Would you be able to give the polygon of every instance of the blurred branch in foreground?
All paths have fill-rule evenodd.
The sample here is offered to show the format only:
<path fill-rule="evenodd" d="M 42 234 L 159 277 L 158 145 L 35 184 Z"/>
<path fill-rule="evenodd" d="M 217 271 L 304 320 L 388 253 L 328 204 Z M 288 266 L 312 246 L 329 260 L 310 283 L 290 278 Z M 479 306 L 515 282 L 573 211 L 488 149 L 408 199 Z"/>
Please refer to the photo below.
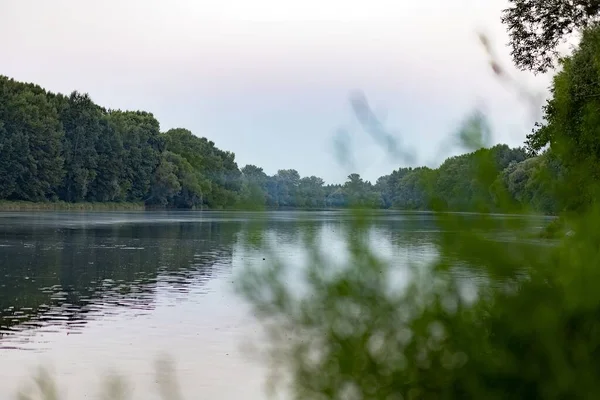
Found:
<path fill-rule="evenodd" d="M 61 400 L 66 398 L 64 394 L 58 387 L 55 379 L 48 368 L 38 368 L 37 373 L 33 377 L 32 382 L 19 391 L 16 397 L 17 400 Z M 183 400 L 176 380 L 174 364 L 170 358 L 163 356 L 158 358 L 155 364 L 156 378 L 152 383 L 155 383 L 157 387 L 157 392 L 162 400 Z M 113 372 L 106 375 L 102 383 L 98 397 L 101 400 L 126 400 L 132 398 L 133 394 L 133 390 L 127 382 L 124 377 Z"/>
<path fill-rule="evenodd" d="M 305 265 L 293 269 L 269 252 L 270 265 L 246 269 L 238 282 L 242 294 L 249 300 L 264 324 L 268 338 L 265 344 L 277 370 L 286 372 L 293 399 L 492 399 L 519 398 L 559 399 L 600 397 L 600 292 L 596 289 L 600 283 L 600 230 L 600 209 L 591 189 L 597 186 L 597 160 L 583 155 L 599 147 L 597 130 L 598 108 L 592 97 L 585 97 L 595 108 L 570 99 L 569 73 L 596 79 L 600 67 L 597 55 L 600 48 L 597 32 L 584 37 L 581 56 L 576 54 L 573 63 L 586 60 L 579 70 L 565 69 L 566 74 L 555 81 L 554 93 L 556 102 L 550 104 L 551 123 L 568 122 L 554 127 L 555 145 L 569 143 L 569 151 L 556 154 L 571 163 L 566 176 L 578 172 L 580 190 L 571 192 L 570 197 L 586 196 L 587 206 L 565 217 L 573 232 L 553 242 L 524 240 L 532 221 L 525 216 L 515 218 L 507 215 L 435 213 L 439 236 L 436 261 L 424 266 L 409 262 L 403 269 L 382 259 L 369 239 L 374 220 L 372 212 L 358 209 L 342 233 L 346 244 L 342 266 L 325 257 L 318 234 L 307 232 L 303 244 L 307 254 Z M 490 190 L 499 200 L 502 212 L 512 212 L 505 181 L 499 180 L 494 153 L 481 148 L 470 176 L 481 195 Z M 487 145 L 490 135 L 482 113 L 468 120 L 457 136 L 465 146 L 474 149 Z M 357 113 L 366 126 L 372 121 L 361 96 Z M 491 62 L 495 73 L 509 84 L 516 84 L 497 63 Z M 573 135 L 587 129 L 582 141 L 573 141 Z M 399 272 L 405 278 L 400 282 L 394 278 Z M 475 280 L 475 274 L 487 278 Z M 533 102 L 534 96 L 523 96 Z"/>

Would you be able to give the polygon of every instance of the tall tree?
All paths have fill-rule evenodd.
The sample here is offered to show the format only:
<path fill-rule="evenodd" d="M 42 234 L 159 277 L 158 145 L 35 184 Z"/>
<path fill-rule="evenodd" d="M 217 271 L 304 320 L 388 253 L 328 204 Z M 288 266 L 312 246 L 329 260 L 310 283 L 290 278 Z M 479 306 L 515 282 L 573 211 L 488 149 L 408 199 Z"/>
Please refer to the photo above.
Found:
<path fill-rule="evenodd" d="M 140 111 L 133 112 L 111 111 L 109 117 L 122 141 L 124 150 L 124 164 L 120 179 L 121 190 L 129 201 L 145 200 L 149 194 L 154 172 L 160 161 L 160 154 L 163 149 L 162 139 L 160 136 L 159 123 L 151 113 Z"/>
<path fill-rule="evenodd" d="M 324 182 L 321 178 L 314 176 L 301 178 L 298 185 L 296 202 L 298 207 L 305 207 L 312 208 L 323 207 L 325 198 Z"/>
<path fill-rule="evenodd" d="M 591 203 L 599 193 L 600 177 L 600 102 L 600 34 L 600 27 L 585 29 L 579 48 L 572 55 L 562 61 L 562 69 L 554 78 L 551 90 L 552 96 L 545 107 L 545 123 L 538 126 L 538 129 L 527 137 L 531 152 L 537 152 L 548 146 L 550 151 L 555 155 L 568 173 L 568 177 L 564 183 L 570 187 L 563 192 L 570 194 L 563 205 L 569 208 L 579 208 Z"/>
<path fill-rule="evenodd" d="M 23 132 L 10 132 L 5 128 L 5 124 L 0 118 L 0 198 L 4 199 L 11 198 L 17 189 L 17 180 L 22 175 L 26 173 L 26 164 L 29 153 L 27 138 Z"/>
<path fill-rule="evenodd" d="M 194 170 L 202 188 L 202 199 L 209 207 L 220 208 L 234 205 L 238 199 L 238 194 L 241 188 L 241 174 L 235 161 L 235 153 L 219 150 L 213 142 L 205 138 L 194 135 L 191 131 L 181 128 L 168 130 L 164 135 L 165 141 L 165 148 L 169 151 L 179 155 L 185 159 Z"/>
<path fill-rule="evenodd" d="M 558 56 L 557 49 L 558 45 L 570 34 L 597 22 L 600 11 L 600 0 L 508 0 L 511 6 L 503 11 L 502 22 L 507 25 L 510 38 L 511 54 L 515 63 L 519 68 L 536 72 L 545 72 L 554 66 Z"/>
<path fill-rule="evenodd" d="M 277 201 L 279 206 L 292 207 L 296 205 L 297 191 L 300 180 L 300 175 L 296 170 L 292 169 L 282 170 L 284 169 L 278 171 L 275 177 L 277 192 Z"/>
<path fill-rule="evenodd" d="M 246 165 L 241 170 L 243 183 L 240 192 L 240 201 L 244 207 L 254 209 L 263 209 L 267 203 L 267 186 L 268 176 L 264 173 L 263 169 L 254 165 Z"/>
<path fill-rule="evenodd" d="M 88 192 L 87 200 L 100 202 L 121 201 L 126 197 L 120 185 L 120 176 L 123 170 L 125 161 L 124 160 L 125 153 L 122 141 L 114 125 L 105 114 L 99 120 L 99 130 L 96 144 L 97 162 L 96 173 Z"/>
<path fill-rule="evenodd" d="M 91 185 L 96 177 L 98 158 L 98 154 L 96 150 L 96 143 L 100 134 L 101 109 L 93 103 L 88 95 L 74 92 L 67 98 L 59 97 L 60 107 L 60 118 L 65 131 L 63 149 L 64 153 L 66 174 L 60 192 L 61 199 L 71 202 L 82 201 L 86 199 Z"/>
<path fill-rule="evenodd" d="M 8 198 L 35 201 L 41 201 L 53 198 L 56 193 L 56 188 L 61 181 L 64 173 L 61 151 L 61 142 L 64 135 L 54 100 L 46 95 L 45 91 L 38 86 L 19 83 L 0 75 L 0 139 L 4 139 L 0 153 L 0 168 L 8 173 L 0 179 L 3 187 L 1 191 Z"/>
<path fill-rule="evenodd" d="M 431 195 L 430 186 L 435 182 L 437 175 L 437 171 L 426 167 L 419 167 L 421 168 L 410 169 L 400 180 L 398 184 L 397 191 L 394 202 L 396 208 L 412 210 L 423 210 L 429 208 L 429 202 Z"/>
<path fill-rule="evenodd" d="M 155 171 L 153 178 L 150 195 L 147 201 L 147 204 L 158 205 L 165 206 L 169 204 L 173 204 L 174 197 L 181 191 L 181 185 L 177 176 L 177 166 L 168 160 L 168 154 L 163 153 L 159 164 Z"/>

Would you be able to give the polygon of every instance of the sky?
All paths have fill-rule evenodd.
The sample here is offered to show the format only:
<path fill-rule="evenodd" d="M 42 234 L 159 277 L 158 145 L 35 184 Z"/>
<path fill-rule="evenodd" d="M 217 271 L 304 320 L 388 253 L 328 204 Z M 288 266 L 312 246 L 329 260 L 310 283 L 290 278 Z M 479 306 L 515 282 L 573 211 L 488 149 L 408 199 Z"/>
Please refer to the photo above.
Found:
<path fill-rule="evenodd" d="M 431 0 L 424 2 L 401 0 L 300 0 L 111 0 L 97 1 L 65 0 L 0 0 L 0 73 L 20 81 L 33 82 L 53 92 L 87 92 L 97 104 L 113 109 L 152 111 L 164 130 L 181 127 L 214 141 L 218 148 L 235 152 L 239 167 L 253 163 L 272 175 L 279 169 L 295 169 L 303 176 L 318 175 L 328 183 L 341 183 L 353 171 L 372 181 L 400 167 L 425 165 L 436 167 L 445 157 L 465 152 L 447 141 L 473 107 L 482 107 L 490 119 L 494 143 L 520 146 L 540 115 L 533 115 L 528 105 L 492 73 L 486 53 L 478 40 L 477 32 L 483 31 L 490 37 L 499 59 L 519 82 L 544 98 L 551 78 L 518 71 L 511 66 L 507 35 L 500 21 L 501 10 L 507 6 L 506 0 Z M 356 90 L 362 91 L 384 126 L 413 158 L 409 160 L 392 156 L 359 126 L 349 102 L 349 94 Z M 353 164 L 342 164 L 335 154 L 335 134 L 341 128 L 349 132 L 344 141 Z"/>

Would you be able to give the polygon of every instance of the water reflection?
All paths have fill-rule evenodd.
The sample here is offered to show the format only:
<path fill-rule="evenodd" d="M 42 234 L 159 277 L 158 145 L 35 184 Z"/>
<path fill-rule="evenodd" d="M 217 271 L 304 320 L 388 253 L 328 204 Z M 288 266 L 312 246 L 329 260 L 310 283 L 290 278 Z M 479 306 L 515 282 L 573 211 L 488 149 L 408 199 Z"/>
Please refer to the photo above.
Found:
<path fill-rule="evenodd" d="M 157 224 L 160 219 L 137 215 L 109 215 L 38 214 L 34 215 L 7 215 L 0 220 L 0 338 L 32 328 L 38 328 L 45 333 L 55 331 L 57 326 L 68 327 L 69 333 L 77 333 L 85 326 L 88 319 L 117 312 L 119 308 L 135 309 L 142 312 L 153 309 L 157 290 L 159 285 L 175 293 L 185 293 L 191 282 L 198 286 L 212 277 L 214 264 L 230 265 L 232 248 L 241 223 L 233 221 L 199 220 L 192 223 L 165 218 Z"/>
<path fill-rule="evenodd" d="M 119 213 L 0 213 L 0 340 L 0 347 L 15 346 L 16 334 L 35 328 L 37 332 L 46 333 L 66 328 L 69 334 L 79 333 L 89 320 L 111 315 L 125 309 L 143 314 L 154 309 L 158 290 L 165 295 L 184 298 L 191 288 L 201 291 L 204 284 L 214 276 L 216 266 L 222 271 L 231 269 L 233 252 L 239 253 L 243 261 L 264 261 L 266 242 L 290 263 L 302 256 L 302 237 L 319 232 L 321 242 L 332 257 L 332 262 L 344 260 L 343 242 L 350 229 L 348 212 L 268 212 L 264 213 L 222 212 L 201 213 L 185 212 L 145 213 L 141 212 Z M 369 218 L 373 246 L 390 262 L 402 264 L 408 261 L 426 263 L 435 257 L 435 245 L 439 232 L 432 213 L 399 213 L 375 211 Z M 262 241 L 250 240 L 252 235 L 259 235 Z"/>
<path fill-rule="evenodd" d="M 0 213 L 0 385 L 5 393 L 14 393 L 17 384 L 27 377 L 33 367 L 47 361 L 56 363 L 60 383 L 69 388 L 69 398 L 79 398 L 96 394 L 94 386 L 101 368 L 112 366 L 122 368 L 133 382 L 140 399 L 152 394 L 148 365 L 160 351 L 168 351 L 181 367 L 177 372 L 185 398 L 261 399 L 265 396 L 260 385 L 265 374 L 252 363 L 247 363 L 238 346 L 257 331 L 255 322 L 233 290 L 234 271 L 252 264 L 268 264 L 275 255 L 289 265 L 301 267 L 306 264 L 304 237 L 315 234 L 332 267 L 345 261 L 345 235 L 352 234 L 349 214 L 341 211 L 317 212 L 275 212 L 253 213 L 234 212 L 26 213 Z M 436 246 L 440 239 L 439 227 L 431 213 L 377 212 L 370 216 L 368 226 L 372 243 L 379 255 L 400 268 L 409 262 L 426 264 L 437 257 Z M 477 271 L 458 269 L 467 280 L 477 276 Z M 399 273 L 398 284 L 405 277 Z"/>

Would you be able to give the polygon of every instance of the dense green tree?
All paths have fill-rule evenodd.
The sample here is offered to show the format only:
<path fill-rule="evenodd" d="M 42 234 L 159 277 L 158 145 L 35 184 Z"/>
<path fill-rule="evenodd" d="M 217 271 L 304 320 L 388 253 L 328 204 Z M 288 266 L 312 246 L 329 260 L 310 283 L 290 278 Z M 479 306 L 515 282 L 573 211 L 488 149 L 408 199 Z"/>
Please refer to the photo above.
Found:
<path fill-rule="evenodd" d="M 176 166 L 176 173 L 181 189 L 179 193 L 174 196 L 172 206 L 179 208 L 193 208 L 202 207 L 205 193 L 209 192 L 211 188 L 211 182 L 206 179 L 196 170 L 192 166 L 185 158 L 177 154 L 168 151 L 163 154 L 169 162 Z"/>
<path fill-rule="evenodd" d="M 511 6 L 503 11 L 502 22 L 507 25 L 512 50 L 511 54 L 516 65 L 521 68 L 538 72 L 545 72 L 554 66 L 558 56 L 557 47 L 568 35 L 597 22 L 600 11 L 600 1 L 596 0 L 509 0 Z"/>
<path fill-rule="evenodd" d="M 446 208 L 453 210 L 466 210 L 470 208 L 471 204 L 471 200 L 474 194 L 473 179 L 475 172 L 473 161 L 472 153 L 449 158 L 439 167 L 436 181 L 435 192 L 444 203 Z"/>
<path fill-rule="evenodd" d="M 154 204 L 164 206 L 174 202 L 174 198 L 181 190 L 181 185 L 176 174 L 177 168 L 175 164 L 169 161 L 168 154 L 163 154 L 159 164 L 154 173 L 150 196 L 147 201 L 148 204 Z"/>
<path fill-rule="evenodd" d="M 275 196 L 278 206 L 283 207 L 292 207 L 296 206 L 297 191 L 300 181 L 300 175 L 296 170 L 292 169 L 286 170 L 279 170 L 274 178 L 275 184 Z"/>
<path fill-rule="evenodd" d="M 381 200 L 384 208 L 389 208 L 397 204 L 397 200 L 400 182 L 404 176 L 410 172 L 412 168 L 401 168 L 394 171 L 389 175 L 382 176 L 376 181 L 375 190 L 381 194 Z"/>
<path fill-rule="evenodd" d="M 57 199 L 70 202 L 89 201 L 95 202 L 142 201 L 152 206 L 183 208 L 321 208 L 340 208 L 352 206 L 405 209 L 429 209 L 437 207 L 450 210 L 496 210 L 499 205 L 495 191 L 505 186 L 515 204 L 547 213 L 560 207 L 549 201 L 545 191 L 557 185 L 542 183 L 540 178 L 555 162 L 522 164 L 528 156 L 522 148 L 511 149 L 504 144 L 447 159 L 439 168 L 400 168 L 378 179 L 375 185 L 365 181 L 357 174 L 352 174 L 344 184 L 326 184 L 317 176 L 303 177 L 294 169 L 282 169 L 270 177 L 258 166 L 248 165 L 239 170 L 233 153 L 217 148 L 213 142 L 180 127 L 160 134 L 158 121 L 149 113 L 138 111 L 107 110 L 93 103 L 88 95 L 74 92 L 69 97 L 47 92 L 38 86 L 16 82 L 2 77 L 0 83 L 0 199 L 40 201 Z M 553 121 L 528 138 L 529 153 L 536 154 L 555 137 Z M 491 168 L 494 172 L 493 182 L 485 185 L 475 184 L 474 174 L 479 170 L 475 166 L 486 154 L 491 156 Z M 483 121 L 476 114 L 465 134 L 474 148 L 481 147 L 485 138 L 472 136 L 469 132 L 481 130 Z M 548 110 L 558 107 L 551 103 Z M 595 148 L 587 141 L 584 146 Z M 557 160 L 562 153 L 555 151 Z"/>
<path fill-rule="evenodd" d="M 545 107 L 545 122 L 538 125 L 536 130 L 528 137 L 527 144 L 531 153 L 535 154 L 548 148 L 556 156 L 566 175 L 561 192 L 562 207 L 576 209 L 591 204 L 599 193 L 598 186 L 600 182 L 600 114 L 598 110 L 600 106 L 600 88 L 598 84 L 600 77 L 600 27 L 594 27 L 585 30 L 579 47 L 571 57 L 564 58 L 561 62 L 562 70 L 554 77 L 551 89 L 552 96 Z"/>
<path fill-rule="evenodd" d="M 429 209 L 430 186 L 430 182 L 435 179 L 436 171 L 426 167 L 411 169 L 400 179 L 397 188 L 397 194 L 394 199 L 394 208 L 413 210 L 422 210 Z"/>
<path fill-rule="evenodd" d="M 163 136 L 165 140 L 165 148 L 172 153 L 178 154 L 186 160 L 195 172 L 197 181 L 201 182 L 200 186 L 202 191 L 202 202 L 212 208 L 217 208 L 233 206 L 237 203 L 242 184 L 242 178 L 233 153 L 219 150 L 212 141 L 194 135 L 191 131 L 181 128 L 168 130 Z"/>
<path fill-rule="evenodd" d="M 338 185 L 326 185 L 325 188 L 326 195 L 325 198 L 325 207 L 348 207 L 348 201 L 347 196 L 345 193 L 342 185 L 336 184 Z"/>
<path fill-rule="evenodd" d="M 263 169 L 254 165 L 249 164 L 243 167 L 241 171 L 245 179 L 254 181 L 261 185 L 265 185 L 268 178 L 267 174 L 263 170 Z"/>
<path fill-rule="evenodd" d="M 64 165 L 66 173 L 60 191 L 60 197 L 65 200 L 71 202 L 83 201 L 87 199 L 89 189 L 96 178 L 98 165 L 98 154 L 96 146 L 100 136 L 101 127 L 100 122 L 102 116 L 100 108 L 94 104 L 88 95 L 74 92 L 67 98 L 58 97 L 59 101 L 60 118 L 65 132 L 63 145 Z"/>
<path fill-rule="evenodd" d="M 371 183 L 362 179 L 358 173 L 351 173 L 348 177 L 343 187 L 344 192 L 347 198 L 348 204 L 354 207 L 367 207 L 376 208 L 381 205 L 380 195 L 374 189 Z"/>
<path fill-rule="evenodd" d="M 102 115 L 99 121 L 99 130 L 96 144 L 97 162 L 95 178 L 92 182 L 88 192 L 88 200 L 98 202 L 102 202 L 119 201 L 124 199 L 124 194 L 120 185 L 120 175 L 123 170 L 125 153 L 122 141 L 114 126 L 107 115 Z"/>
<path fill-rule="evenodd" d="M 1 191 L 8 199 L 20 199 L 32 201 L 41 201 L 53 198 L 64 174 L 61 142 L 64 135 L 54 99 L 47 96 L 45 92 L 38 86 L 19 83 L 0 75 L 0 136 L 4 139 L 0 156 L 0 168 L 8 173 L 0 179 L 3 185 Z"/>
<path fill-rule="evenodd" d="M 149 195 L 154 172 L 160 161 L 160 155 L 163 145 L 158 122 L 151 113 L 140 111 L 128 112 L 118 111 L 109 111 L 109 117 L 122 141 L 124 150 L 124 163 L 120 179 L 120 186 L 126 200 L 133 201 L 146 200 Z"/>
<path fill-rule="evenodd" d="M 296 204 L 297 207 L 316 208 L 324 207 L 325 203 L 325 192 L 323 179 L 315 176 L 301 178 L 298 185 Z"/>
<path fill-rule="evenodd" d="M 266 184 L 267 202 L 267 206 L 272 207 L 279 207 L 279 200 L 278 183 L 276 178 L 276 176 L 268 177 Z"/>
<path fill-rule="evenodd" d="M 23 132 L 14 132 L 9 133 L 0 119 L 0 198 L 6 199 L 12 198 L 17 188 L 17 179 L 27 171 L 25 169 L 28 150 L 27 138 Z"/>
<path fill-rule="evenodd" d="M 243 207 L 251 209 L 263 209 L 267 203 L 267 182 L 269 178 L 263 170 L 263 169 L 254 165 L 246 165 L 241 169 L 242 175 L 242 186 L 240 196 L 240 202 Z"/>
<path fill-rule="evenodd" d="M 528 155 L 526 149 L 522 147 L 516 148 L 511 148 L 504 144 L 494 146 L 490 149 L 492 157 L 496 167 L 500 170 L 505 169 L 508 165 L 514 162 L 521 162 L 527 159 Z"/>
<path fill-rule="evenodd" d="M 521 162 L 513 162 L 505 169 L 499 177 L 504 183 L 508 191 L 522 209 L 542 212 L 548 214 L 557 214 L 560 210 L 556 195 L 556 185 L 561 178 L 560 173 L 560 169 L 550 153 L 545 154 L 527 159 Z"/>
<path fill-rule="evenodd" d="M 505 145 L 498 145 L 488 149 L 480 149 L 474 152 L 449 158 L 438 168 L 433 192 L 440 206 L 444 209 L 463 211 L 489 211 L 497 208 L 492 184 L 500 172 L 509 166 L 511 162 L 522 162 L 526 157 L 526 152 L 523 148 L 511 149 Z M 489 166 L 492 179 L 487 179 L 485 184 L 477 177 L 483 172 L 481 159 L 489 160 Z"/>

